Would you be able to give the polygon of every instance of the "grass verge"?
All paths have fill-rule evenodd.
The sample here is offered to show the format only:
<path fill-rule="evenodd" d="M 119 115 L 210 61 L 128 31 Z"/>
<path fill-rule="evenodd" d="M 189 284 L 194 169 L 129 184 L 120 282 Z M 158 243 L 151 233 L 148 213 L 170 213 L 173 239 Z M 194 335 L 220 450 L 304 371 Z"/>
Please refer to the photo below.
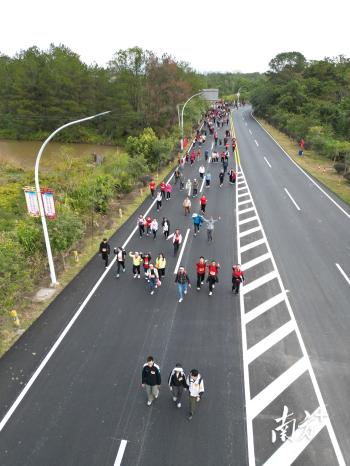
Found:
<path fill-rule="evenodd" d="M 98 224 L 98 229 L 93 236 L 86 235 L 80 242 L 81 251 L 78 262 L 74 261 L 73 253 L 66 259 L 66 268 L 60 272 L 58 277 L 59 285 L 56 291 L 52 297 L 44 302 L 34 302 L 33 298 L 38 289 L 44 286 L 48 286 L 48 283 L 42 283 L 17 306 L 16 310 L 20 320 L 20 327 L 15 326 L 12 319 L 8 314 L 4 315 L 0 315 L 0 358 L 45 310 L 48 306 L 56 297 L 72 280 L 97 252 L 102 237 L 110 237 L 130 218 L 146 198 L 149 194 L 148 188 L 137 188 L 116 203 L 112 203 L 110 208 L 102 223 Z M 159 172 L 154 178 L 158 181 L 166 177 L 172 167 L 175 167 L 176 159 Z M 120 206 L 122 209 L 122 217 L 120 217 L 119 212 Z"/>
<path fill-rule="evenodd" d="M 312 176 L 319 181 L 337 195 L 341 199 L 350 205 L 350 183 L 341 175 L 336 172 L 333 167 L 333 162 L 318 154 L 312 150 L 304 150 L 304 156 L 297 156 L 298 148 L 295 142 L 286 135 L 278 130 L 262 119 L 256 118 L 259 122 L 283 148 L 293 160 Z"/>

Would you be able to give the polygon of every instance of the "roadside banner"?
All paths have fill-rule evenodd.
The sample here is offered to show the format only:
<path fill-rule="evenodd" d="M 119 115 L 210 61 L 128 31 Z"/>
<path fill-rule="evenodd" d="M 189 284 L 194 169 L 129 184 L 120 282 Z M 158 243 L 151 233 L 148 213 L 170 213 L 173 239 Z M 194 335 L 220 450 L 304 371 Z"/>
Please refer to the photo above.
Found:
<path fill-rule="evenodd" d="M 45 216 L 50 219 L 55 219 L 56 217 L 56 212 L 54 198 L 53 194 L 54 194 L 53 190 L 52 190 L 48 188 L 45 188 L 41 190 L 41 193 Z"/>
<path fill-rule="evenodd" d="M 23 188 L 25 196 L 28 212 L 29 215 L 34 217 L 38 217 L 40 215 L 38 201 L 35 189 L 36 188 L 27 186 Z"/>
<path fill-rule="evenodd" d="M 184 148 L 185 150 L 188 144 L 188 139 L 186 136 L 184 139 L 183 146 L 184 144 Z"/>

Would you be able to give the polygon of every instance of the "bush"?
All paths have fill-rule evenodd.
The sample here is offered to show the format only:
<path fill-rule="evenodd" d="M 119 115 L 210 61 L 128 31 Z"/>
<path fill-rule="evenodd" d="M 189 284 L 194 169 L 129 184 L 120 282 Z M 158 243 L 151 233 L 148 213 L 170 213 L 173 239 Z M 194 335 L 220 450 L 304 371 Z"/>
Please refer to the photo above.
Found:
<path fill-rule="evenodd" d="M 347 168 L 345 163 L 341 162 L 338 162 L 334 164 L 334 168 L 337 172 L 337 173 L 341 174 L 339 173 L 344 173 L 346 171 L 346 167 Z"/>
<path fill-rule="evenodd" d="M 350 171 L 349 171 L 343 175 L 345 179 L 349 182 L 350 182 Z"/>
<path fill-rule="evenodd" d="M 43 250 L 43 236 L 40 219 L 33 218 L 29 217 L 21 220 L 18 223 L 16 229 L 17 238 L 19 242 L 26 254 L 33 255 L 37 252 Z"/>
<path fill-rule="evenodd" d="M 48 227 L 52 250 L 54 254 L 62 252 L 69 249 L 75 242 L 81 238 L 84 232 L 84 227 L 83 223 L 77 214 L 76 214 L 67 208 L 64 208 L 59 211 L 56 219 L 48 222 Z"/>

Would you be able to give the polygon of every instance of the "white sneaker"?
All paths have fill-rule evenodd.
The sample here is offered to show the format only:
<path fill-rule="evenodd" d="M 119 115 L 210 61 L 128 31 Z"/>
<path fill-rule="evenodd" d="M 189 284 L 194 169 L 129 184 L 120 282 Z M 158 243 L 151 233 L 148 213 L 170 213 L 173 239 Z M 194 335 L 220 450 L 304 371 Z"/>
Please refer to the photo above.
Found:
<path fill-rule="evenodd" d="M 184 294 L 187 294 L 187 290 L 184 290 Z"/>
<path fill-rule="evenodd" d="M 117 273 L 116 278 L 119 278 L 119 274 L 118 275 Z"/>
<path fill-rule="evenodd" d="M 210 291 L 209 294 L 210 297 L 212 295 L 212 291 Z"/>
<path fill-rule="evenodd" d="M 142 276 L 138 275 L 138 279 L 140 279 L 140 277 Z"/>
<path fill-rule="evenodd" d="M 123 271 L 124 272 L 127 270 L 124 268 Z"/>
<path fill-rule="evenodd" d="M 177 408 L 181 408 L 181 403 L 179 403 L 181 402 L 177 403 Z"/>
<path fill-rule="evenodd" d="M 202 286 L 204 283 L 204 281 L 202 281 L 201 284 Z"/>
<path fill-rule="evenodd" d="M 215 288 L 215 284 L 213 284 L 212 286 L 213 290 Z"/>
<path fill-rule="evenodd" d="M 153 295 L 154 294 L 154 290 L 152 290 L 150 294 Z"/>
<path fill-rule="evenodd" d="M 197 287 L 198 292 L 200 289 L 200 287 Z"/>
<path fill-rule="evenodd" d="M 147 401 L 147 405 L 150 406 L 151 406 L 152 402 L 153 401 Z"/>
<path fill-rule="evenodd" d="M 137 276 L 137 274 L 134 274 L 134 278 L 138 277 Z"/>
<path fill-rule="evenodd" d="M 159 393 L 153 397 L 155 398 L 156 399 L 159 397 Z"/>
<path fill-rule="evenodd" d="M 175 402 L 177 401 L 177 397 L 174 396 L 173 399 L 174 403 Z"/>
<path fill-rule="evenodd" d="M 183 300 L 183 298 L 180 298 L 178 302 L 181 303 Z"/>

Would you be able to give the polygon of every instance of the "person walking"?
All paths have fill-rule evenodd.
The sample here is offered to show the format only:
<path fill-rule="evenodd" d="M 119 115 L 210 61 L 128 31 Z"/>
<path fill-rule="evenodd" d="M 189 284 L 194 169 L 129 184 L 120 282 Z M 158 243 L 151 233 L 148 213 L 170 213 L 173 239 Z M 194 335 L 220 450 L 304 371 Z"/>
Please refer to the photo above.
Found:
<path fill-rule="evenodd" d="M 148 237 L 151 231 L 151 227 L 152 219 L 150 216 L 148 216 L 145 221 L 146 233 L 146 234 Z"/>
<path fill-rule="evenodd" d="M 192 197 L 197 197 L 198 193 L 198 182 L 195 178 L 192 185 L 193 189 Z"/>
<path fill-rule="evenodd" d="M 229 179 L 230 184 L 234 184 L 236 181 L 236 173 L 233 168 L 231 168 L 228 173 Z"/>
<path fill-rule="evenodd" d="M 150 252 L 146 253 L 145 254 L 141 252 L 140 255 L 143 262 L 143 266 L 144 270 L 145 278 L 147 278 L 147 274 L 149 267 L 149 266 L 151 262 L 151 256 Z"/>
<path fill-rule="evenodd" d="M 107 238 L 103 238 L 103 241 L 100 243 L 99 252 L 101 255 L 105 263 L 105 268 L 109 267 L 108 266 L 110 250 L 110 246 L 108 242 L 107 243 Z"/>
<path fill-rule="evenodd" d="M 190 198 L 187 195 L 183 202 L 183 205 L 185 216 L 187 216 L 187 214 L 190 214 L 191 202 Z"/>
<path fill-rule="evenodd" d="M 171 391 L 174 403 L 176 402 L 177 408 L 181 408 L 181 401 L 184 388 L 187 389 L 186 376 L 181 364 L 177 363 L 173 370 L 171 371 L 168 379 L 168 383 L 170 391 Z"/>
<path fill-rule="evenodd" d="M 156 208 L 158 212 L 159 212 L 159 211 L 162 206 L 162 194 L 159 190 L 156 195 Z"/>
<path fill-rule="evenodd" d="M 185 189 L 188 194 L 189 197 L 191 194 L 192 184 L 190 179 L 188 179 L 185 186 Z"/>
<path fill-rule="evenodd" d="M 240 285 L 244 280 L 244 274 L 242 270 L 240 264 L 238 264 L 232 267 L 232 291 L 236 291 L 235 292 L 237 295 L 239 293 Z"/>
<path fill-rule="evenodd" d="M 118 248 L 114 248 L 114 255 L 115 253 L 117 257 L 116 258 L 117 269 L 116 278 L 119 278 L 120 274 L 120 269 L 122 269 L 124 273 L 125 271 L 125 262 L 126 252 L 124 248 L 122 247 L 116 247 Z"/>
<path fill-rule="evenodd" d="M 169 220 L 165 217 L 163 217 L 162 224 L 163 232 L 165 239 L 168 239 L 169 235 L 170 228 L 170 224 Z"/>
<path fill-rule="evenodd" d="M 206 189 L 207 188 L 211 187 L 210 186 L 211 180 L 211 176 L 210 172 L 207 172 L 205 176 Z"/>
<path fill-rule="evenodd" d="M 220 188 L 222 188 L 224 180 L 224 178 L 225 174 L 224 169 L 221 169 L 220 173 L 219 174 L 219 178 Z"/>
<path fill-rule="evenodd" d="M 202 216 L 197 213 L 194 213 L 192 216 L 194 228 L 194 236 L 196 236 L 198 231 L 199 234 L 200 229 L 200 225 L 201 225 L 203 220 Z"/>
<path fill-rule="evenodd" d="M 166 189 L 165 187 L 166 193 L 166 201 L 170 200 L 172 191 L 172 186 L 169 182 L 167 183 L 166 184 Z"/>
<path fill-rule="evenodd" d="M 201 375 L 197 369 L 192 369 L 188 377 L 187 376 L 186 384 L 189 391 L 189 415 L 188 420 L 192 420 L 197 405 L 200 401 L 203 395 L 204 391 L 204 383 L 203 379 Z"/>
<path fill-rule="evenodd" d="M 158 223 L 157 219 L 154 218 L 151 223 L 151 225 L 150 225 L 153 236 L 154 241 L 156 238 L 157 233 L 158 229 Z"/>
<path fill-rule="evenodd" d="M 159 280 L 162 280 L 163 277 L 165 277 L 165 275 L 166 259 L 163 253 L 159 253 L 159 254 L 156 259 L 156 267 L 158 271 L 159 276 Z"/>
<path fill-rule="evenodd" d="M 161 376 L 160 369 L 158 365 L 154 363 L 154 359 L 153 356 L 148 356 L 146 364 L 144 364 L 142 371 L 142 387 L 146 389 L 147 397 L 148 398 L 147 405 L 150 406 L 154 400 L 158 398 L 159 394 L 159 388 L 161 384 Z"/>
<path fill-rule="evenodd" d="M 152 198 L 154 198 L 154 193 L 156 188 L 156 184 L 154 180 L 152 179 L 154 178 L 152 178 L 149 184 L 149 186 Z"/>
<path fill-rule="evenodd" d="M 182 236 L 179 229 L 176 229 L 173 238 L 174 255 L 175 257 L 177 253 L 180 245 L 182 242 Z"/>
<path fill-rule="evenodd" d="M 181 172 L 180 177 L 180 184 L 179 188 L 181 190 L 179 191 L 184 190 L 184 176 Z"/>
<path fill-rule="evenodd" d="M 202 284 L 203 286 L 205 279 L 205 274 L 207 265 L 206 261 L 203 256 L 201 256 L 196 264 L 197 278 L 197 291 L 199 291 L 201 287 Z"/>
<path fill-rule="evenodd" d="M 209 241 L 213 241 L 213 234 L 215 226 L 215 223 L 222 219 L 219 216 L 218 219 L 213 219 L 215 218 L 211 217 L 208 219 L 207 219 L 203 217 L 203 219 L 207 224 L 207 240 Z"/>
<path fill-rule="evenodd" d="M 180 177 L 180 169 L 181 168 L 177 167 L 174 173 L 174 184 L 176 185 Z"/>
<path fill-rule="evenodd" d="M 140 238 L 142 238 L 142 237 L 145 232 L 145 227 L 146 221 L 143 215 L 141 214 L 140 214 L 137 221 L 137 226 L 138 224 Z"/>
<path fill-rule="evenodd" d="M 148 281 L 150 292 L 151 296 L 152 295 L 154 294 L 154 290 L 157 288 L 158 284 L 159 276 L 157 268 L 156 269 L 152 263 L 151 264 L 150 262 L 149 267 L 146 273 L 146 277 Z"/>
<path fill-rule="evenodd" d="M 205 157 L 205 161 L 207 162 L 209 157 L 209 150 L 206 149 L 204 153 Z"/>
<path fill-rule="evenodd" d="M 163 180 L 160 184 L 160 188 L 162 197 L 164 200 L 166 197 L 166 184 Z"/>
<path fill-rule="evenodd" d="M 216 261 L 212 260 L 208 266 L 208 274 L 207 281 L 209 284 L 209 295 L 210 297 L 213 293 L 213 289 L 215 288 L 215 284 L 219 281 L 218 277 L 218 273 L 220 266 Z"/>
<path fill-rule="evenodd" d="M 207 199 L 205 195 L 203 194 L 201 198 L 200 199 L 200 208 L 203 213 L 205 213 L 205 211 L 207 203 Z"/>
<path fill-rule="evenodd" d="M 205 168 L 204 165 L 201 165 L 199 168 L 199 174 L 201 179 L 205 178 L 204 177 L 205 172 Z"/>
<path fill-rule="evenodd" d="M 140 267 L 142 262 L 142 258 L 138 252 L 132 253 L 133 252 L 129 252 L 129 256 L 132 258 L 133 264 L 133 269 L 134 278 L 140 278 Z"/>
<path fill-rule="evenodd" d="M 188 275 L 187 272 L 183 266 L 180 266 L 177 273 L 175 278 L 175 282 L 177 283 L 179 295 L 179 302 L 180 304 L 183 300 L 185 294 L 186 295 L 187 294 L 188 286 L 191 287 L 190 280 Z"/>

